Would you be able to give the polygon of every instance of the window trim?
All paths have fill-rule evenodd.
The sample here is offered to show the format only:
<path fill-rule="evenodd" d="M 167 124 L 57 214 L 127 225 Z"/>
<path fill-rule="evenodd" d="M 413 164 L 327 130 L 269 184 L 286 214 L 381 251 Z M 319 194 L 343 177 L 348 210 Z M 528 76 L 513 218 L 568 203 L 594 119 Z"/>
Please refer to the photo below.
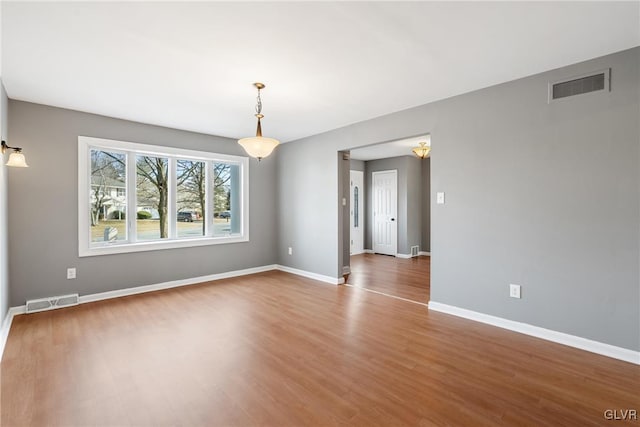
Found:
<path fill-rule="evenodd" d="M 244 242 L 249 242 L 249 161 L 248 157 L 185 149 L 82 136 L 78 136 L 78 256 L 82 257 L 138 252 Z M 120 243 L 108 243 L 102 246 L 92 246 L 89 207 L 90 199 L 88 190 L 91 183 L 90 158 L 91 149 L 99 149 L 127 154 L 127 213 L 136 208 L 136 191 L 129 191 L 131 186 L 135 187 L 135 162 L 130 161 L 129 155 L 145 155 L 169 157 L 170 169 L 170 180 L 172 173 L 171 164 L 175 169 L 176 159 L 185 160 L 204 161 L 208 165 L 215 161 L 234 163 L 240 165 L 240 205 L 241 219 L 239 235 L 227 236 L 178 237 L 176 233 L 169 233 L 175 237 L 160 240 L 142 241 L 131 241 L 131 234 L 136 232 L 136 215 L 127 215 L 127 241 Z M 175 194 L 169 196 L 169 228 L 174 227 L 176 213 L 171 214 L 174 205 L 176 189 L 171 186 L 169 192 Z M 212 223 L 206 226 L 212 233 L 213 215 L 205 215 L 206 220 Z M 207 187 L 209 192 L 211 174 L 206 166 Z M 211 207 L 211 202 L 207 199 L 207 207 Z"/>

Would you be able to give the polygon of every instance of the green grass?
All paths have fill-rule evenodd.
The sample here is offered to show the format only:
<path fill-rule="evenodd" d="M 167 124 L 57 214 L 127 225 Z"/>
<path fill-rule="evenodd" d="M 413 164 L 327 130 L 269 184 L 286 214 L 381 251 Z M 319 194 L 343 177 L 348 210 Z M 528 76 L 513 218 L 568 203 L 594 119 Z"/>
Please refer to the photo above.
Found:
<path fill-rule="evenodd" d="M 104 231 L 106 227 L 116 227 L 119 233 L 119 239 L 125 239 L 125 234 L 126 220 L 101 220 L 97 226 L 91 227 L 91 237 L 93 242 L 103 241 L 104 235 Z M 139 236 L 146 235 L 150 238 L 159 238 L 159 220 L 137 220 L 137 232 Z M 202 220 L 191 222 L 177 222 L 177 229 L 179 237 L 200 235 L 202 231 Z M 221 219 L 215 218 L 214 223 L 216 231 L 221 230 L 231 224 L 225 219 Z"/>

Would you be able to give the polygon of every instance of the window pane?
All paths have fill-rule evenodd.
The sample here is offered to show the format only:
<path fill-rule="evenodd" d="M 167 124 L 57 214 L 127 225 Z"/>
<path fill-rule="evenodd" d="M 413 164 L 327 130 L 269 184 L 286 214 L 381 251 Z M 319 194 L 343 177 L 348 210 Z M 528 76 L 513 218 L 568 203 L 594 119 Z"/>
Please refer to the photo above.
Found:
<path fill-rule="evenodd" d="M 177 160 L 177 233 L 178 237 L 188 237 L 201 236 L 205 235 L 205 212 L 206 194 L 205 163 L 199 161 Z"/>
<path fill-rule="evenodd" d="M 91 243 L 110 241 L 122 241 L 127 239 L 127 231 L 125 218 L 126 210 L 126 156 L 123 154 L 91 149 L 90 153 L 91 163 L 91 185 L 89 197 L 91 225 Z"/>
<path fill-rule="evenodd" d="M 163 239 L 168 237 L 168 225 L 167 221 L 168 207 L 168 158 L 137 155 L 136 160 L 136 196 L 137 204 L 136 208 L 137 216 L 137 240 Z"/>
<path fill-rule="evenodd" d="M 358 228 L 359 226 L 359 190 L 358 186 L 355 186 L 354 189 L 354 228 Z"/>
<path fill-rule="evenodd" d="M 240 169 L 239 165 L 230 163 L 214 163 L 213 167 L 214 177 L 213 205 L 214 211 L 214 236 L 237 234 L 241 233 L 241 227 L 240 180 Z"/>

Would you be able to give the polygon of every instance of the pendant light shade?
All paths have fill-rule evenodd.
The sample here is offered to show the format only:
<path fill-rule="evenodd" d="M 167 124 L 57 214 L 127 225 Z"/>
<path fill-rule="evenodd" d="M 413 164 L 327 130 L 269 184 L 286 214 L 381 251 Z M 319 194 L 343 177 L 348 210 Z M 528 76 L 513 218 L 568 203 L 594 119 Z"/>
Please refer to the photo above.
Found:
<path fill-rule="evenodd" d="M 431 148 L 432 147 L 428 146 L 426 142 L 420 142 L 418 147 L 413 148 L 412 150 L 415 155 L 421 159 L 427 158 L 429 156 Z"/>
<path fill-rule="evenodd" d="M 249 137 L 240 139 L 238 142 L 245 150 L 249 156 L 256 158 L 260 160 L 270 155 L 279 143 L 277 139 L 255 136 L 257 137 Z"/>
<path fill-rule="evenodd" d="M 255 116 L 258 120 L 256 133 L 256 137 L 249 137 L 240 139 L 238 142 L 245 150 L 249 156 L 257 158 L 259 162 L 262 158 L 269 156 L 280 142 L 277 139 L 262 137 L 261 120 L 265 116 L 261 114 L 262 108 L 262 104 L 260 90 L 266 86 L 262 83 L 258 82 L 254 84 L 258 91 L 256 110 Z"/>

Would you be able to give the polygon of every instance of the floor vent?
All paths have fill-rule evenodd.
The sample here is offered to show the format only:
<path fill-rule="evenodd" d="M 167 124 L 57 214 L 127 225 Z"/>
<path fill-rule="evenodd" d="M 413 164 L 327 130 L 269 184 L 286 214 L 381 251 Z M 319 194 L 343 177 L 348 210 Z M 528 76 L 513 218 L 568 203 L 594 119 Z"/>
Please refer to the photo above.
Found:
<path fill-rule="evenodd" d="M 582 76 L 554 83 L 549 85 L 549 101 L 573 96 L 597 91 L 610 90 L 610 69 L 601 71 L 584 76 Z"/>
<path fill-rule="evenodd" d="M 411 257 L 415 257 L 418 256 L 419 252 L 419 246 L 412 246 L 411 249 Z"/>
<path fill-rule="evenodd" d="M 64 307 L 69 306 L 77 305 L 79 302 L 79 294 L 71 294 L 69 295 L 59 296 L 40 299 L 28 300 L 26 303 L 26 313 L 31 313 L 55 309 Z"/>

